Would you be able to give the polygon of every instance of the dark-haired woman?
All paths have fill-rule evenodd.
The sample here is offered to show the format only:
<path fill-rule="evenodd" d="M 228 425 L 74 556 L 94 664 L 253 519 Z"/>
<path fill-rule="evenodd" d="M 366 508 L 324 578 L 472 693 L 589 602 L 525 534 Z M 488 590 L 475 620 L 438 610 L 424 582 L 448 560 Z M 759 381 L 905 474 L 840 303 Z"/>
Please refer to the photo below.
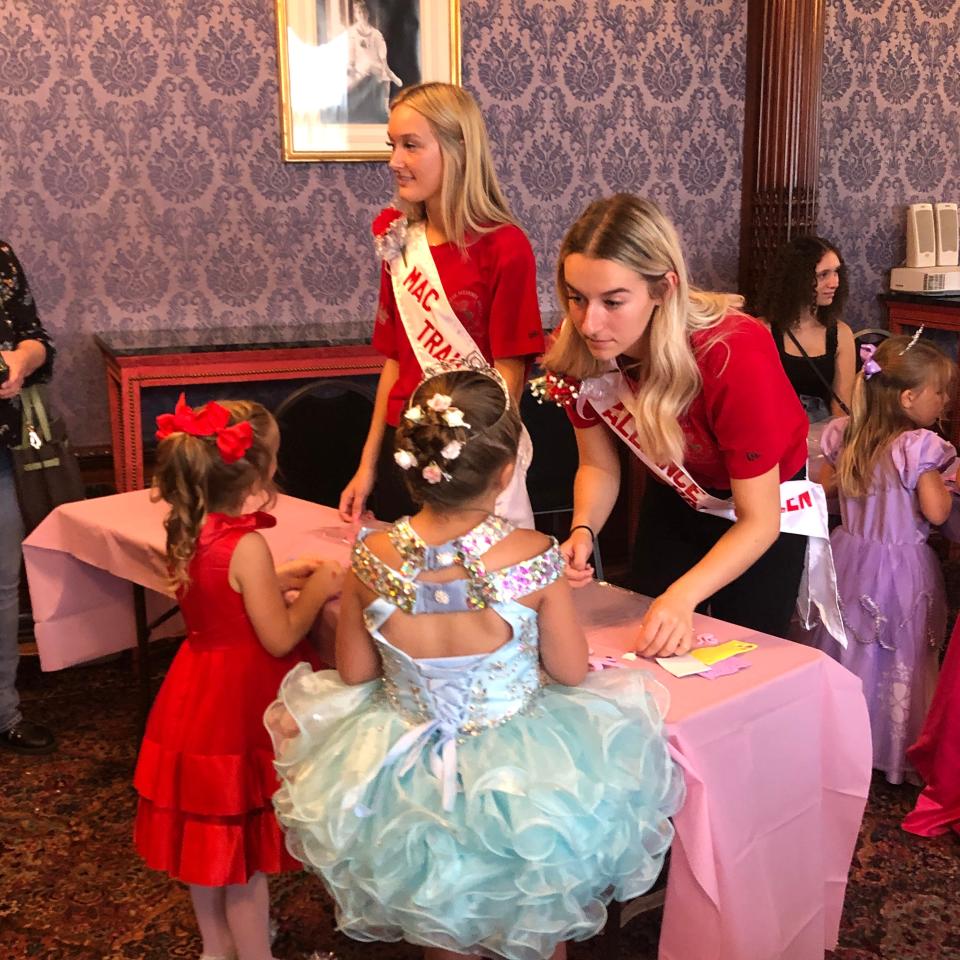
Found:
<path fill-rule="evenodd" d="M 831 243 L 817 236 L 800 236 L 791 240 L 779 250 L 758 297 L 755 313 L 765 321 L 773 334 L 783 366 L 812 423 L 847 413 L 841 403 L 849 408 L 855 372 L 855 348 L 851 328 L 840 319 L 848 291 L 846 270 L 840 253 Z"/>

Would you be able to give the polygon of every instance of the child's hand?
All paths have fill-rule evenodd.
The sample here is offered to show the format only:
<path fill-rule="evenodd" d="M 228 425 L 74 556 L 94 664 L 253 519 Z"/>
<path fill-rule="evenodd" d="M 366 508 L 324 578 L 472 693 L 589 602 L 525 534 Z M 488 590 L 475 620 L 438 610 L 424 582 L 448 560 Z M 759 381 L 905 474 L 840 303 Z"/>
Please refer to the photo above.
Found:
<path fill-rule="evenodd" d="M 303 587 L 304 592 L 309 591 L 312 597 L 322 604 L 334 596 L 342 592 L 345 575 L 345 570 L 341 564 L 335 561 L 321 559 Z"/>
<path fill-rule="evenodd" d="M 291 590 L 301 590 L 323 559 L 318 555 L 306 555 L 276 566 L 276 571 L 281 591 L 285 593 Z"/>

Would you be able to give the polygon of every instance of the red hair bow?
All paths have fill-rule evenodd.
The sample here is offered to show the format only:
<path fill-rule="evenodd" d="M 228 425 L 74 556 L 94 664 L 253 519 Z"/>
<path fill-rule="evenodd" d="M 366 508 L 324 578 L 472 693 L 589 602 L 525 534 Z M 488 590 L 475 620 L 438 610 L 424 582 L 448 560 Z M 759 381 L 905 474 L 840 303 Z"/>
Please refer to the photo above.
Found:
<path fill-rule="evenodd" d="M 181 393 L 173 414 L 162 414 L 157 417 L 157 439 L 162 441 L 178 431 L 196 437 L 216 437 L 217 446 L 224 463 L 231 464 L 242 458 L 250 448 L 253 438 L 252 424 L 245 420 L 228 427 L 230 415 L 226 409 L 214 401 L 209 402 L 198 412 L 187 405 L 184 393 Z"/>

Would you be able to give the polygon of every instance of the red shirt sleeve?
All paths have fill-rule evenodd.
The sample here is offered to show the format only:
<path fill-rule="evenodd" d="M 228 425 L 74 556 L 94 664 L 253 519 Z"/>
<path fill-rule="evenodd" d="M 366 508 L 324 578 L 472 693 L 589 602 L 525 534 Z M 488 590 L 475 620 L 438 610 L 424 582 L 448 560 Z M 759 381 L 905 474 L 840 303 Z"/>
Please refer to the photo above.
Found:
<path fill-rule="evenodd" d="M 545 345 L 537 293 L 535 257 L 527 237 L 518 227 L 506 225 L 491 233 L 491 259 L 489 275 L 492 279 L 488 323 L 490 349 L 494 359 L 535 356 L 543 353 Z"/>
<path fill-rule="evenodd" d="M 391 279 L 384 262 L 381 267 L 381 272 L 378 307 L 372 340 L 372 346 L 389 359 L 398 359 L 397 333 L 399 324 L 399 319 Z M 406 336 L 405 332 L 401 331 L 402 336 Z"/>
<path fill-rule="evenodd" d="M 784 372 L 772 337 L 760 323 L 744 315 L 734 315 L 721 325 L 727 329 L 719 342 L 710 343 L 719 331 L 715 328 L 694 336 L 694 346 L 703 380 L 703 395 L 708 423 L 731 480 L 758 477 L 778 465 L 782 467 L 797 461 L 793 472 L 799 469 L 806 455 L 807 420 L 799 401 Z"/>

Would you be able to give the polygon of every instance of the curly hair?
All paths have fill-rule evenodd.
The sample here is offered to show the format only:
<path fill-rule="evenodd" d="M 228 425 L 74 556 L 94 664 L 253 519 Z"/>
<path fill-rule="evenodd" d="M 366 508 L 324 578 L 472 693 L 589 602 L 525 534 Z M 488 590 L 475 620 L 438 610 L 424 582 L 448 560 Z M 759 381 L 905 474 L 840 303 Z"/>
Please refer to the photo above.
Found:
<path fill-rule="evenodd" d="M 444 508 L 456 508 L 487 491 L 499 470 L 516 458 L 521 430 L 521 422 L 501 383 L 489 375 L 473 371 L 453 371 L 425 379 L 413 394 L 407 410 L 419 409 L 418 419 L 412 420 L 405 413 L 396 432 L 397 457 L 407 456 L 407 468 L 402 472 L 408 490 L 414 502 Z M 449 399 L 449 406 L 461 412 L 465 426 L 449 426 L 442 410 L 433 410 L 429 402 L 438 396 Z M 431 483 L 424 474 L 431 466 L 440 471 L 440 480 Z"/>
<path fill-rule="evenodd" d="M 775 332 L 781 336 L 796 323 L 801 314 L 808 308 L 824 327 L 834 326 L 841 317 L 849 291 L 846 267 L 839 250 L 827 240 L 817 236 L 809 235 L 794 237 L 779 249 L 759 291 L 753 313 L 767 321 Z M 831 303 L 825 306 L 817 306 L 816 265 L 829 253 L 835 254 L 840 261 L 839 285 Z"/>
<path fill-rule="evenodd" d="M 175 592 L 184 589 L 190 584 L 189 567 L 195 553 L 201 529 L 208 513 L 239 509 L 257 485 L 264 493 L 264 508 L 274 503 L 276 493 L 271 477 L 275 449 L 271 439 L 276 436 L 277 426 L 273 416 L 260 404 L 249 401 L 223 401 L 219 403 L 230 415 L 229 425 L 247 421 L 253 429 L 252 444 L 243 457 L 233 463 L 225 463 L 213 436 L 198 436 L 178 431 L 160 442 L 157 449 L 157 460 L 152 483 L 154 498 L 166 501 L 171 509 L 164 521 L 166 533 L 166 549 L 171 587 Z"/>

